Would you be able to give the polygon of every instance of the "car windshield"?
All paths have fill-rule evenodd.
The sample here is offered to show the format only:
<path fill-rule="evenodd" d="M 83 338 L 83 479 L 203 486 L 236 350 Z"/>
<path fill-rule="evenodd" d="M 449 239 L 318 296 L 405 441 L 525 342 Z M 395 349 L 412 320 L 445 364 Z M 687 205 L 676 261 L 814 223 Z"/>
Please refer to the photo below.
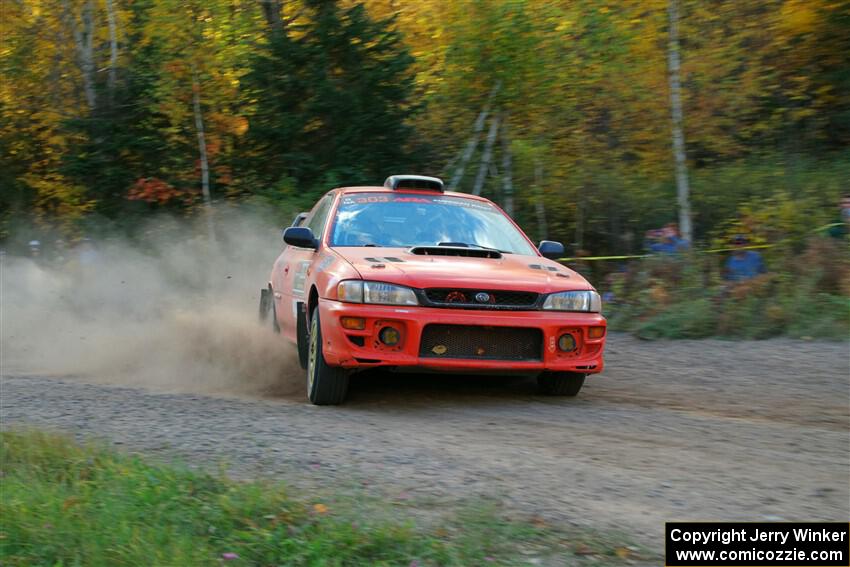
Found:
<path fill-rule="evenodd" d="M 494 206 L 482 201 L 438 194 L 432 195 L 401 193 L 356 193 L 343 196 L 337 210 L 331 236 L 331 246 L 371 246 L 394 247 L 429 246 L 460 246 L 490 248 L 504 252 L 526 255 L 536 255 L 534 249 L 508 218 Z"/>

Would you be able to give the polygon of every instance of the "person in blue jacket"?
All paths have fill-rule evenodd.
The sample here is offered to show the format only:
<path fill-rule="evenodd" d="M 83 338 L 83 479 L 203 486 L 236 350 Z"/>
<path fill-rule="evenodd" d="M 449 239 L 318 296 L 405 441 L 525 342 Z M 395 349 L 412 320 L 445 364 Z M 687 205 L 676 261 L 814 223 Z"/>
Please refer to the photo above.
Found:
<path fill-rule="evenodd" d="M 647 234 L 651 242 L 648 246 L 650 252 L 664 254 L 673 254 L 687 250 L 690 247 L 688 241 L 682 238 L 679 233 L 678 226 L 676 223 L 668 223 L 664 228 L 650 231 Z"/>
<path fill-rule="evenodd" d="M 737 249 L 730 255 L 725 264 L 725 279 L 729 281 L 736 282 L 746 281 L 766 272 L 766 268 L 762 256 L 758 251 L 745 248 L 748 243 L 747 238 L 743 235 L 736 235 L 733 240 L 733 243 Z"/>

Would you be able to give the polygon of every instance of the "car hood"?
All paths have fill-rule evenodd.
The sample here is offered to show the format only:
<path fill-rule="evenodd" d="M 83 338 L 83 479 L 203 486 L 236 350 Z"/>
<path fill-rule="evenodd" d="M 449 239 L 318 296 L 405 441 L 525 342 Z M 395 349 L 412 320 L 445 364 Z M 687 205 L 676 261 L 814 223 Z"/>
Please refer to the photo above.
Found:
<path fill-rule="evenodd" d="M 579 273 L 555 262 L 541 257 L 512 254 L 502 254 L 500 258 L 483 258 L 459 256 L 442 256 L 412 254 L 409 248 L 373 247 L 337 247 L 332 250 L 349 262 L 359 273 L 363 279 L 387 282 L 417 288 L 450 288 L 496 289 L 549 293 L 557 291 L 594 289 Z"/>

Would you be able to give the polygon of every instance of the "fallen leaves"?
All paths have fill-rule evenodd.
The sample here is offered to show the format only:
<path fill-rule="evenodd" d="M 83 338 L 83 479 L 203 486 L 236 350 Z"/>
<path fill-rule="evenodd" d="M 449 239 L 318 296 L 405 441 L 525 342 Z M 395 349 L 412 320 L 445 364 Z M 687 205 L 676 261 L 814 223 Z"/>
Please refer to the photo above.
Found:
<path fill-rule="evenodd" d="M 631 551 L 627 548 L 623 547 L 619 547 L 615 549 L 615 552 L 616 556 L 622 559 L 629 559 L 632 555 Z"/>

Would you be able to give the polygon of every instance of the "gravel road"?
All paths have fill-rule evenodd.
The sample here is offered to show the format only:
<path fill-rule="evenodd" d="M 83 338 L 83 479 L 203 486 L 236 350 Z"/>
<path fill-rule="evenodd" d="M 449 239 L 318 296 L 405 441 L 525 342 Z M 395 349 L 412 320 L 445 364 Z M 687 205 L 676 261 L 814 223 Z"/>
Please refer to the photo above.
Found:
<path fill-rule="evenodd" d="M 415 508 L 420 505 L 438 509 L 478 495 L 494 497 L 519 516 L 538 515 L 548 520 L 623 532 L 659 551 L 664 520 L 850 520 L 850 354 L 847 343 L 806 342 L 780 339 L 760 342 L 691 341 L 645 342 L 617 334 L 610 336 L 605 374 L 589 378 L 578 399 L 539 398 L 531 381 L 472 377 L 377 374 L 356 377 L 348 404 L 340 407 L 315 407 L 303 402 L 302 394 L 273 390 L 262 396 L 212 395 L 93 383 L 85 377 L 29 375 L 18 370 L 1 378 L 0 411 L 3 426 L 33 426 L 105 438 L 129 450 L 214 468 L 223 462 L 237 477 L 283 477 L 299 490 L 358 491 Z"/>

